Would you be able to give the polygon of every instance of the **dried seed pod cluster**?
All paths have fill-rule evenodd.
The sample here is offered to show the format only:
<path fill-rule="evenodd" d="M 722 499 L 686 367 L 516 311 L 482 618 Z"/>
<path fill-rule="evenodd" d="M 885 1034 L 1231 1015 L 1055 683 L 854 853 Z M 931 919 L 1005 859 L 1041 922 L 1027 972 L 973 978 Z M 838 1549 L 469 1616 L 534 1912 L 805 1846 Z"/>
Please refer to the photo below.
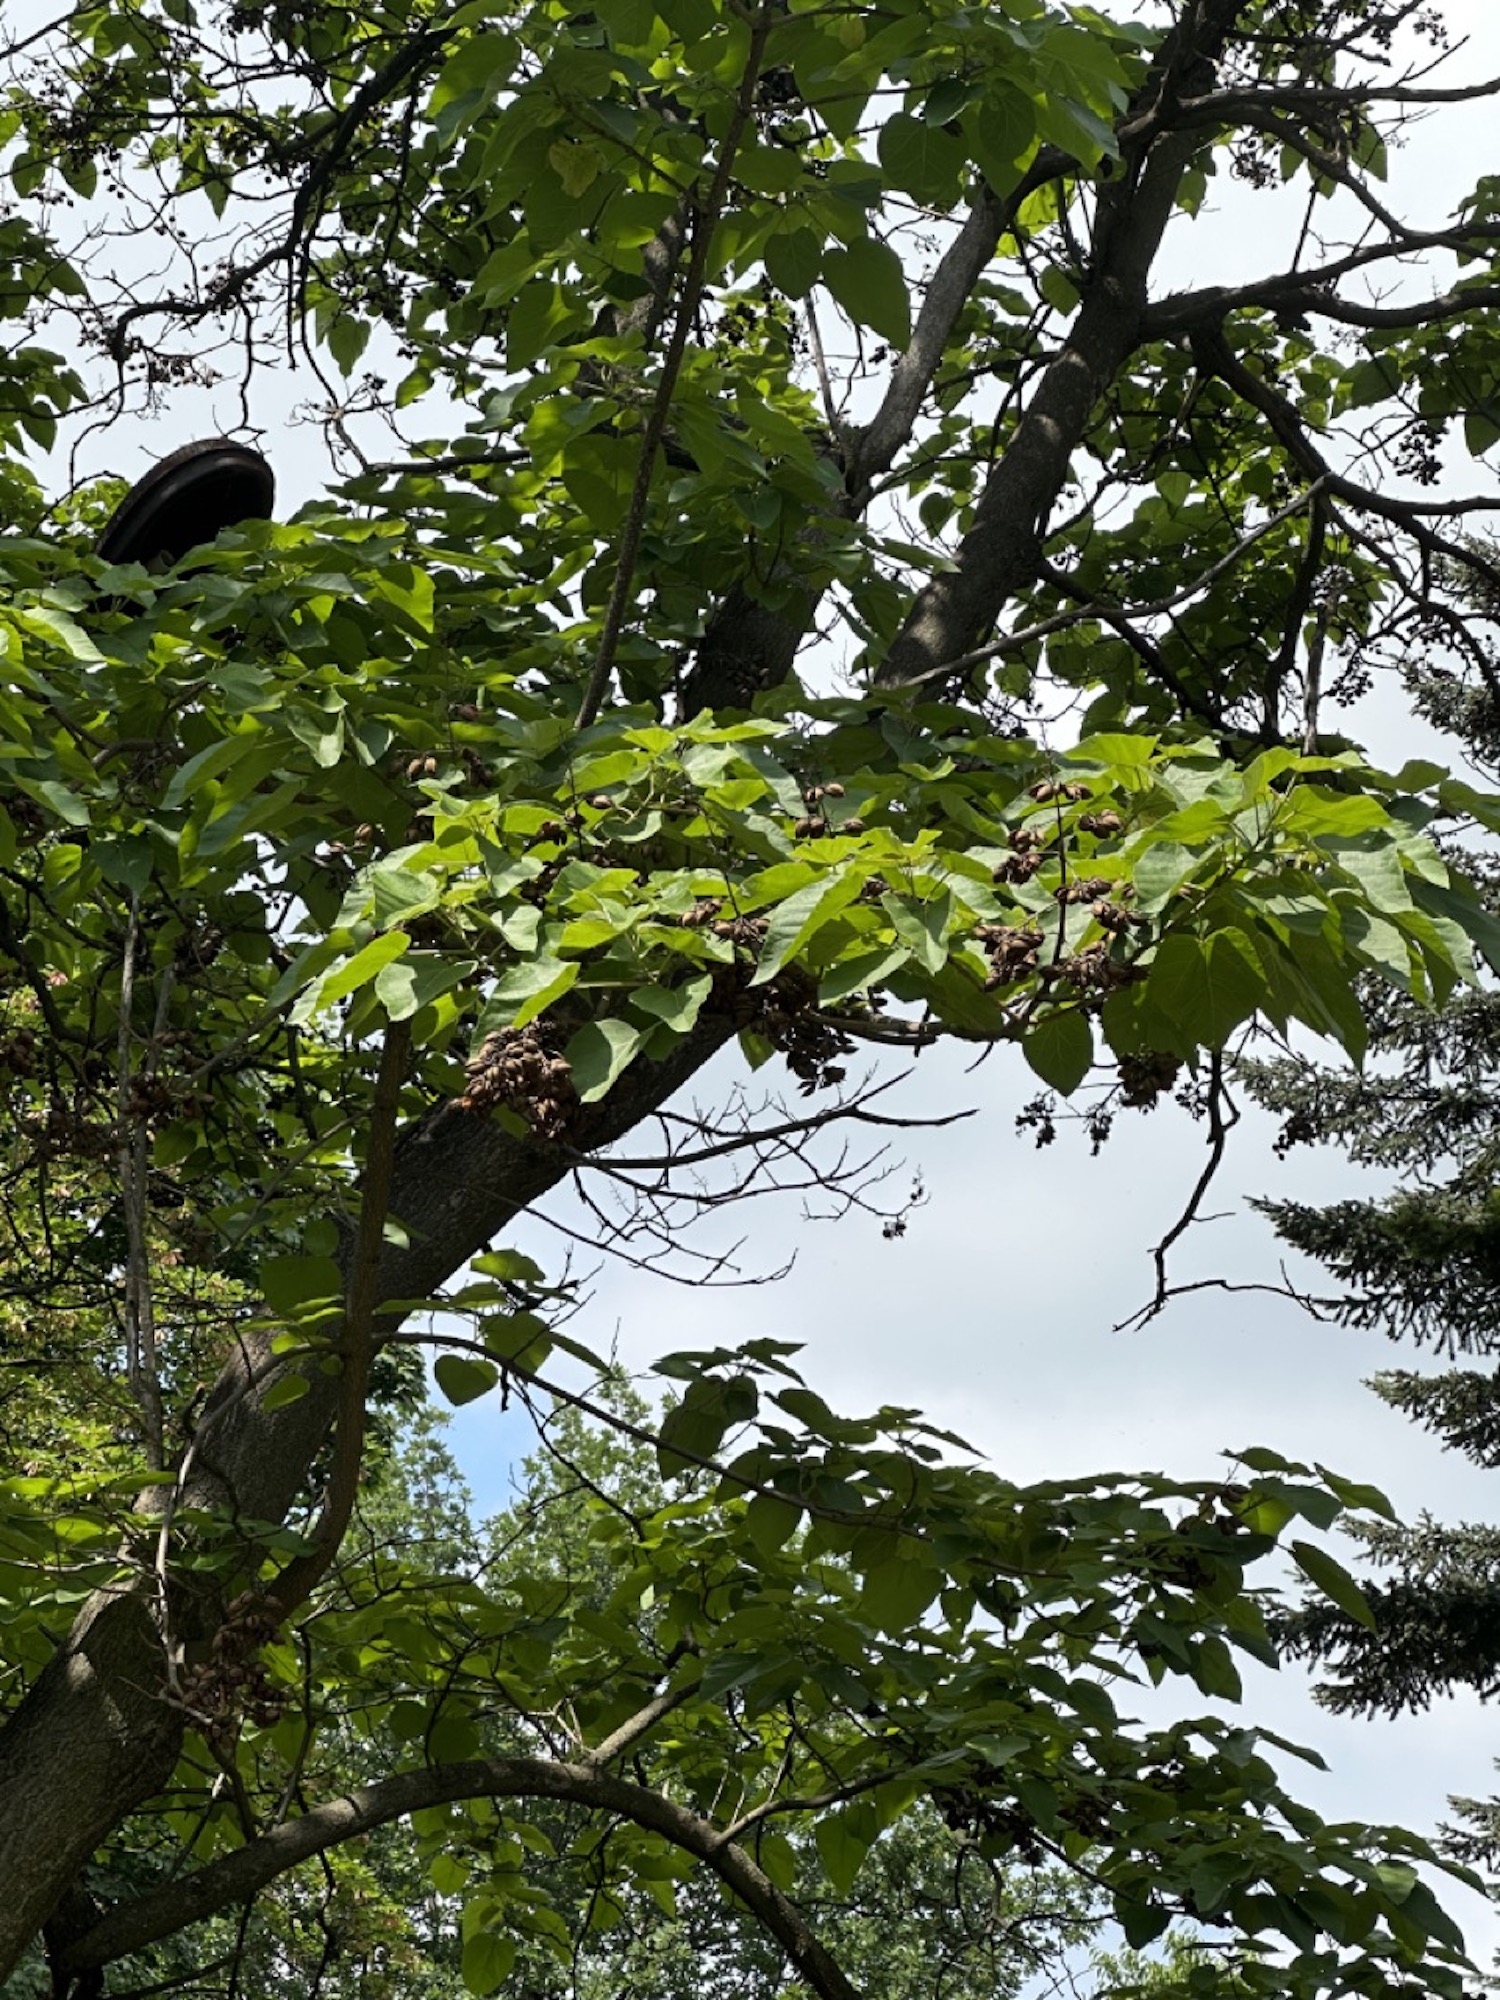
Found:
<path fill-rule="evenodd" d="M 1087 902 L 1092 903 L 1109 896 L 1118 886 L 1109 878 L 1097 876 L 1088 876 L 1071 880 L 1060 885 L 1053 893 L 1054 900 L 1060 904 L 1073 905 Z M 1120 890 L 1121 895 L 1131 894 L 1128 885 Z"/>
<path fill-rule="evenodd" d="M 190 1667 L 181 1678 L 180 1705 L 193 1716 L 209 1745 L 222 1752 L 232 1748 L 242 1719 L 261 1727 L 273 1727 L 287 1710 L 288 1698 L 271 1680 L 264 1666 L 253 1656 L 278 1633 L 278 1619 L 259 1595 L 246 1591 L 227 1607 L 225 1620 L 215 1634 L 209 1658 Z"/>
<path fill-rule="evenodd" d="M 1001 861 L 993 871 L 992 878 L 996 886 L 1026 882 L 1036 875 L 1043 863 L 1043 853 L 1037 849 L 1029 848 L 1023 851 L 1015 853 Z"/>
<path fill-rule="evenodd" d="M 1113 957 L 1108 941 L 1100 940 L 1059 961 L 1056 968 L 1043 968 L 1055 972 L 1056 977 L 1082 991 L 1105 995 L 1121 987 L 1135 983 L 1146 976 L 1145 970 L 1129 961 Z"/>
<path fill-rule="evenodd" d="M 549 1023 L 535 1022 L 523 1028 L 504 1028 L 488 1036 L 466 1064 L 467 1089 L 455 1102 L 459 1109 L 483 1114 L 505 1107 L 523 1118 L 534 1137 L 552 1142 L 564 1138 L 579 1104 L 569 1065 L 558 1049 L 559 1031 Z"/>
<path fill-rule="evenodd" d="M 737 1028 L 751 1030 L 772 1044 L 783 1056 L 805 1095 L 840 1084 L 846 1077 L 844 1062 L 855 1046 L 848 1036 L 815 1014 L 816 984 L 807 974 L 790 967 L 765 986 L 751 990 L 740 988 L 725 996 Z"/>
<path fill-rule="evenodd" d="M 1044 780 L 1031 785 L 1028 794 L 1037 803 L 1075 803 L 1088 799 L 1091 795 L 1091 787 L 1082 781 L 1059 781 Z"/>
<path fill-rule="evenodd" d="M 851 816 L 836 824 L 829 821 L 823 801 L 827 799 L 841 799 L 845 797 L 845 788 L 841 783 L 831 782 L 804 788 L 803 797 L 806 813 L 794 823 L 794 832 L 797 838 L 817 838 L 834 834 L 857 834 L 864 831 L 866 823 L 862 818 Z"/>
<path fill-rule="evenodd" d="M 765 937 L 769 926 L 766 918 L 755 916 L 737 916 L 730 918 L 722 918 L 712 923 L 713 932 L 719 938 L 750 950 L 757 950 Z"/>
<path fill-rule="evenodd" d="M 33 1162 L 68 1159 L 107 1159 L 117 1154 L 119 1142 L 118 1128 L 115 1119 L 95 1120 L 60 1098 L 53 1098 L 44 1117 L 24 1117 L 17 1121 L 18 1130 L 30 1147 Z"/>
<path fill-rule="evenodd" d="M 221 927 L 205 921 L 190 928 L 178 939 L 174 953 L 174 960 L 180 971 L 205 970 L 212 966 L 222 953 L 226 943 L 225 933 Z"/>
<path fill-rule="evenodd" d="M 37 1039 L 33 1031 L 22 1028 L 15 1031 L 0 1041 L 0 1069 L 8 1070 L 18 1078 L 28 1079 L 35 1075 Z"/>
<path fill-rule="evenodd" d="M 991 969 L 985 983 L 987 991 L 1010 984 L 1038 970 L 1038 952 L 1044 942 L 1041 931 L 1028 925 L 993 926 L 979 926 L 976 935 L 987 948 Z"/>
<path fill-rule="evenodd" d="M 1181 1063 L 1176 1057 L 1160 1052 L 1151 1052 L 1139 1056 L 1123 1055 L 1118 1064 L 1122 1103 L 1128 1108 L 1146 1110 L 1153 1109 L 1159 1098 L 1174 1087 L 1181 1072 Z"/>

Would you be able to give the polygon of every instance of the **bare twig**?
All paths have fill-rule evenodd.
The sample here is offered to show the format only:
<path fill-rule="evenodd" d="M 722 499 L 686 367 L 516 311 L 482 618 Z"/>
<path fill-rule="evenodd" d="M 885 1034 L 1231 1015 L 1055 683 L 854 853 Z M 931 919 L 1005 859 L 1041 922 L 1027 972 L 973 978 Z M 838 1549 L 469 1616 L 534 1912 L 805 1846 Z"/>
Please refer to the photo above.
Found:
<path fill-rule="evenodd" d="M 1172 1292 L 1167 1275 L 1167 1259 L 1172 1248 L 1200 1216 L 1202 1205 L 1222 1165 L 1229 1132 L 1239 1121 L 1240 1114 L 1225 1085 L 1223 1052 L 1215 1049 L 1210 1058 L 1207 1110 L 1209 1125 L 1209 1156 L 1180 1215 L 1152 1251 L 1156 1281 L 1154 1295 L 1148 1305 L 1117 1326 L 1115 1331 L 1146 1326 L 1164 1309 Z"/>

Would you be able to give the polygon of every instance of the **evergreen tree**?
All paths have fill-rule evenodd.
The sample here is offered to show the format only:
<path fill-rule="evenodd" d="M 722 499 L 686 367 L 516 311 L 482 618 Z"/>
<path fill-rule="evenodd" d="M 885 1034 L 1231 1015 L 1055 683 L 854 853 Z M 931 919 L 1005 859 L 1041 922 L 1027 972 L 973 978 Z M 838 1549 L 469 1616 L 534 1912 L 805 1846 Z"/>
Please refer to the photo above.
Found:
<path fill-rule="evenodd" d="M 1283 1118 L 1278 1152 L 1303 1144 L 1334 1144 L 1357 1166 L 1398 1177 L 1396 1190 L 1322 1205 L 1272 1199 L 1258 1203 L 1287 1242 L 1322 1264 L 1339 1284 L 1333 1310 L 1339 1322 L 1446 1355 L 1452 1365 L 1440 1373 L 1382 1369 L 1369 1384 L 1382 1400 L 1483 1469 L 1500 1469 L 1500 992 L 1462 988 L 1436 1014 L 1418 1000 L 1372 987 L 1367 996 L 1371 1046 L 1363 1069 L 1331 1068 L 1302 1056 L 1242 1063 L 1239 1076 L 1257 1101 Z M 1425 1514 L 1409 1526 L 1371 1523 L 1355 1530 L 1375 1574 L 1364 1585 L 1374 1627 L 1329 1602 L 1309 1602 L 1286 1621 L 1283 1634 L 1294 1652 L 1319 1663 L 1326 1673 L 1319 1697 L 1335 1711 L 1393 1715 L 1426 1709 L 1435 1696 L 1468 1687 L 1487 1700 L 1500 1692 L 1500 1523 L 1441 1524 Z M 1405 675 L 1415 705 L 1430 723 L 1454 737 L 1464 758 L 1489 770 L 1500 763 L 1500 689 L 1494 605 L 1480 604 L 1482 643 L 1474 650 L 1472 679 L 1449 665 L 1413 664 Z M 1453 1845 L 1467 1860 L 1493 1866 L 1500 1857 L 1500 1801 L 1461 1800 Z M 1493 915 L 1500 912 L 1500 867 L 1482 852 L 1465 855 Z"/>

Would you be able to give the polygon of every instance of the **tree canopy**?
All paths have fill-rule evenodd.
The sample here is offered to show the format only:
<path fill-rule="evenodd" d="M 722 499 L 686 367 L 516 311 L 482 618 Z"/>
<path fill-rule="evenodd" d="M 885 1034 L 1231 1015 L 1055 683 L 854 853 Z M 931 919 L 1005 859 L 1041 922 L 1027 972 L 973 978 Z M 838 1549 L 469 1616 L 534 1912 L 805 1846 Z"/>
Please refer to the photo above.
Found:
<path fill-rule="evenodd" d="M 1500 958 L 1500 930 L 1446 833 L 1500 825 L 1500 801 L 1424 762 L 1382 771 L 1327 722 L 1379 670 L 1422 652 L 1491 687 L 1495 562 L 1476 532 L 1493 500 L 1436 491 L 1445 447 L 1480 456 L 1500 438 L 1496 190 L 1484 179 L 1456 216 L 1402 216 L 1383 184 L 1408 121 L 1500 90 L 1445 66 L 1442 12 L 1379 0 L 1190 0 L 1120 9 L 912 0 L 597 0 L 597 5 L 134 0 L 8 27 L 3 262 L 0 932 L 9 1131 L 0 1209 L 6 1352 L 0 1978 L 42 1949 L 59 1994 L 160 1979 L 158 1948 L 398 1819 L 461 1929 L 469 1989 L 497 1990 L 524 1941 L 573 1950 L 577 1904 L 529 1867 L 539 1803 L 582 1816 L 606 1902 L 713 1877 L 807 1992 L 850 2000 L 860 1946 L 823 1936 L 815 1909 L 937 1827 L 986 1867 L 1066 1871 L 1142 1946 L 1180 1917 L 1197 1927 L 1165 1975 L 1180 1993 L 1460 1993 L 1462 1949 L 1411 1834 L 1325 1825 L 1286 1791 L 1263 1736 L 1213 1710 L 1159 1728 L 1121 1713 L 1141 1679 L 1236 1699 L 1235 1650 L 1273 1659 L 1264 1601 L 1281 1547 L 1350 1619 L 1371 1610 L 1313 1530 L 1385 1511 L 1374 1489 L 1250 1444 L 1218 1482 L 1116 1474 L 1018 1489 L 908 1410 L 830 1411 L 783 1343 L 666 1358 L 671 1407 L 644 1423 L 589 1400 L 590 1422 L 651 1441 L 667 1496 L 594 1495 L 599 1593 L 547 1572 L 360 1554 L 361 1497 L 434 1363 L 445 1396 L 574 1397 L 569 1363 L 595 1367 L 565 1278 L 496 1243 L 516 1216 L 570 1177 L 604 1176 L 672 1236 L 675 1201 L 728 1201 L 785 1149 L 886 1115 L 849 1077 L 856 1051 L 909 1057 L 938 1038 L 1002 1045 L 1062 1095 L 1102 1072 L 1119 1108 L 1148 1108 L 1190 1065 L 1219 1121 L 1226 1044 L 1252 1018 L 1365 1052 L 1383 989 L 1441 1005 Z M 262 444 L 294 361 L 330 451 L 324 491 L 287 521 L 191 519 L 122 554 L 121 480 L 85 475 L 95 428 L 208 386 Z M 1212 229 L 1224 185 L 1301 216 L 1285 262 L 1176 292 L 1154 278 L 1168 236 Z M 659 1113 L 732 1045 L 804 1100 L 728 1121 Z"/>

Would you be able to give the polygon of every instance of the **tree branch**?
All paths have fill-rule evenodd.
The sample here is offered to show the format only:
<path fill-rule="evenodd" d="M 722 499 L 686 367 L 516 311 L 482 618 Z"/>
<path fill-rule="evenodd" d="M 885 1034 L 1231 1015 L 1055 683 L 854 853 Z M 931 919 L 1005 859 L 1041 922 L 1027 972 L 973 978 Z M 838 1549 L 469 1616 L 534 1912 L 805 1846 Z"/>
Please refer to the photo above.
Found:
<path fill-rule="evenodd" d="M 1309 506 L 1328 485 L 1330 476 L 1325 472 L 1291 502 L 1246 532 L 1228 553 L 1168 596 L 1138 605 L 1114 605 L 1078 594 L 1081 600 L 1076 609 L 1057 613 L 995 640 L 930 671 L 923 679 L 940 678 L 962 672 L 996 657 L 1019 651 L 1080 623 L 1097 620 L 1117 627 L 1163 617 L 1232 571 L 1252 546 Z M 1172 691 L 1193 707 L 1185 691 L 1179 686 Z M 1057 588 L 1066 587 L 1066 576 L 1057 577 Z M 1205 716 L 1216 724 L 1217 717 Z"/>
<path fill-rule="evenodd" d="M 930 389 L 959 316 L 1024 199 L 1075 163 L 1054 148 L 1044 148 L 1017 187 L 1002 202 L 986 185 L 975 200 L 962 227 L 940 261 L 927 288 L 909 344 L 895 368 L 876 416 L 857 440 L 846 480 L 855 508 L 868 502 L 870 486 L 887 471 L 910 438 L 923 401 Z"/>
<path fill-rule="evenodd" d="M 63 1973 L 77 1974 L 138 1951 L 217 1912 L 241 1904 L 300 1863 L 420 1810 L 473 1798 L 524 1798 L 563 1801 L 617 1816 L 656 1834 L 702 1863 L 750 1910 L 786 1953 L 798 1976 L 823 2000 L 860 2000 L 856 1990 L 798 1910 L 753 1859 L 715 1824 L 649 1788 L 603 1772 L 594 1765 L 512 1757 L 449 1764 L 404 1772 L 352 1791 L 278 1827 L 187 1877 L 112 1910 L 101 1922 L 65 1947 L 58 1962 Z"/>
<path fill-rule="evenodd" d="M 346 150 L 368 113 L 442 48 L 452 32 L 449 27 L 421 32 L 402 42 L 393 55 L 354 93 L 330 132 L 326 149 L 297 189 L 285 235 L 248 264 L 224 274 L 202 298 L 144 301 L 132 304 L 117 316 L 109 330 L 106 348 L 117 363 L 123 362 L 127 353 L 126 336 L 131 325 L 142 318 L 168 316 L 192 323 L 221 312 L 241 298 L 259 275 L 281 263 L 289 264 L 302 244 L 310 217 Z"/>
<path fill-rule="evenodd" d="M 593 667 L 575 722 L 581 730 L 596 719 L 610 685 L 618 643 L 631 598 L 657 452 L 662 442 L 681 365 L 702 297 L 713 237 L 728 191 L 741 138 L 751 118 L 762 58 L 777 15 L 769 0 L 763 0 L 753 25 L 745 65 L 709 193 L 693 221 L 691 251 L 678 309 L 652 405 L 644 427 L 633 486 L 616 561 L 615 573 Z"/>
<path fill-rule="evenodd" d="M 644 1738 L 658 1723 L 698 1692 L 696 1685 L 690 1684 L 659 1694 L 594 1748 L 586 1752 L 585 1761 L 589 1768 L 601 1770 Z"/>
<path fill-rule="evenodd" d="M 1168 124 L 1179 77 L 1217 61 L 1244 0 L 1192 0 L 1137 96 L 1134 115 L 1147 108 L 1145 151 L 1138 168 L 1100 187 L 1096 260 L 1080 310 L 1058 357 L 1050 364 L 986 486 L 952 569 L 933 577 L 916 598 L 876 675 L 877 686 L 895 688 L 930 678 L 971 655 L 1012 595 L 1035 577 L 1042 527 L 1068 477 L 1073 456 L 1101 394 L 1140 339 L 1150 270 L 1175 207 L 1183 176 L 1205 141 L 1202 134 L 1166 130 L 1153 141 L 1149 133 Z"/>
<path fill-rule="evenodd" d="M 372 1101 L 368 1149 L 362 1188 L 356 1243 L 344 1310 L 339 1405 L 333 1458 L 325 1501 L 308 1551 L 292 1559 L 263 1593 L 282 1621 L 304 1601 L 335 1559 L 352 1515 L 362 1468 L 371 1364 L 377 1345 L 375 1321 L 385 1229 L 390 1215 L 400 1094 L 411 1044 L 408 1021 L 387 1024 Z"/>
<path fill-rule="evenodd" d="M 168 1783 L 180 1752 L 185 1718 L 165 1697 L 166 1660 L 146 1581 L 138 1588 L 98 1592 L 0 1730 L 0 1883 L 0 1977 L 40 1931 L 60 1893 L 120 1819 Z M 572 1170 L 561 1150 L 511 1137 L 498 1122 L 440 1105 L 405 1129 L 396 1140 L 389 1208 L 402 1219 L 406 1241 L 383 1244 L 376 1301 L 431 1297 L 477 1251 Z M 296 1362 L 275 1352 L 268 1330 L 243 1329 L 197 1421 L 192 1458 L 175 1496 L 151 1488 L 143 1503 L 153 1513 L 169 1503 L 254 1522 L 284 1519 L 338 1410 L 340 1381 L 315 1372 L 300 1399 L 268 1409 L 265 1398 Z M 662 1104 L 733 1036 L 732 1024 L 707 1015 L 665 1061 L 638 1060 L 601 1104 L 589 1108 L 571 1136 L 576 1147 L 610 1145 Z M 250 1535 L 246 1559 L 258 1552 Z"/>

